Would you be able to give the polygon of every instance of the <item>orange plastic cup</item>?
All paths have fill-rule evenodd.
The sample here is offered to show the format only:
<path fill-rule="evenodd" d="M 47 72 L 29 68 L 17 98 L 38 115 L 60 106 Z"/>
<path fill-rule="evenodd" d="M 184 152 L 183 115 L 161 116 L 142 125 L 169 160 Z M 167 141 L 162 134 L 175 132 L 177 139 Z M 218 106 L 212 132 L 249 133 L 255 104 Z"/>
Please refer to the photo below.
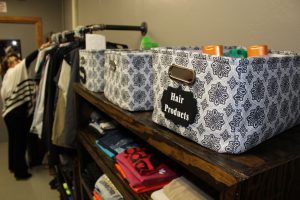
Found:
<path fill-rule="evenodd" d="M 223 46 L 221 45 L 206 45 L 208 46 L 204 46 L 202 49 L 202 52 L 206 54 L 220 56 L 224 55 L 223 54 Z"/>
<path fill-rule="evenodd" d="M 268 49 L 267 45 L 254 45 L 247 48 L 247 53 L 248 57 L 255 57 L 268 55 L 269 50 Z"/>

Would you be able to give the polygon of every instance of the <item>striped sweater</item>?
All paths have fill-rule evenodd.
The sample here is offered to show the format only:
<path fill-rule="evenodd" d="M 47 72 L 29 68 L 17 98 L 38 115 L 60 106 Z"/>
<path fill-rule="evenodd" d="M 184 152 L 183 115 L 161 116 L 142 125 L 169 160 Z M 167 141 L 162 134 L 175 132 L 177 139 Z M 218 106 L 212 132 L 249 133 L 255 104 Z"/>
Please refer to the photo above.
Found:
<path fill-rule="evenodd" d="M 21 62 L 14 67 L 13 68 L 9 68 L 5 75 L 3 79 L 1 90 L 1 96 L 3 104 L 2 116 L 4 117 L 11 111 L 21 105 L 25 103 L 28 103 L 28 115 L 30 115 L 33 111 L 33 100 L 35 96 L 35 84 L 34 80 L 29 78 L 29 75 L 26 67 L 25 60 L 22 60 Z"/>

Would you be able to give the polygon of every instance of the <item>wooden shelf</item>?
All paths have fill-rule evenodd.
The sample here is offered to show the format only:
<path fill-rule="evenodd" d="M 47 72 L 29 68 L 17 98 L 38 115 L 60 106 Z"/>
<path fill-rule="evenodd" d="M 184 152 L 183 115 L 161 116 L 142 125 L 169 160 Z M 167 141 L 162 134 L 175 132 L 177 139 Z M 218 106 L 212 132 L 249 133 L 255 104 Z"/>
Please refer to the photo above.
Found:
<path fill-rule="evenodd" d="M 300 127 L 298 126 L 263 143 L 249 151 L 240 155 L 232 155 L 216 153 L 193 142 L 161 126 L 154 123 L 151 118 L 152 112 L 128 112 L 111 103 L 105 98 L 103 93 L 94 93 L 89 91 L 77 83 L 73 86 L 78 98 L 81 103 L 86 102 L 112 118 L 120 124 L 134 133 L 143 140 L 176 162 L 220 193 L 219 199 L 247 199 L 248 196 L 256 198 L 271 195 L 270 191 L 286 197 L 293 197 L 288 194 L 296 194 L 297 190 L 293 185 L 300 185 L 300 178 L 288 178 L 296 176 L 300 177 L 300 172 L 293 169 L 300 168 Z M 275 189 L 282 187 L 284 195 Z M 271 180 L 277 182 L 276 185 L 269 184 Z M 286 184 L 292 186 L 287 189 Z M 86 108 L 81 105 L 80 109 Z"/>
<path fill-rule="evenodd" d="M 150 198 L 150 193 L 144 193 L 138 194 L 133 191 L 130 189 L 128 184 L 121 176 L 117 171 L 114 166 L 114 162 L 107 157 L 101 150 L 99 150 L 95 143 L 96 139 L 95 135 L 86 131 L 80 131 L 79 134 L 79 140 L 80 142 L 88 152 L 97 164 L 102 171 L 106 174 L 113 183 L 123 196 L 126 199 L 132 199 L 149 200 Z"/>

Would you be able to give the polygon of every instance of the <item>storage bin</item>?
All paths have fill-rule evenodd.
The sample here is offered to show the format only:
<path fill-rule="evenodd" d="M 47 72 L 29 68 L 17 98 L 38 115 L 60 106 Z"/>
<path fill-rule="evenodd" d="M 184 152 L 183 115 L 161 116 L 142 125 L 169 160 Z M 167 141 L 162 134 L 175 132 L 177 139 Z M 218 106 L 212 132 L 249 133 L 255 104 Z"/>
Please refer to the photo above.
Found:
<path fill-rule="evenodd" d="M 105 50 L 79 50 L 80 65 L 79 70 L 80 82 L 84 87 L 93 92 L 103 92 L 105 83 L 104 78 L 104 54 Z"/>
<path fill-rule="evenodd" d="M 105 72 L 104 76 L 106 83 L 104 90 L 104 94 L 107 99 L 113 103 L 124 109 L 131 111 L 138 111 L 153 110 L 153 91 L 152 87 L 153 82 L 152 63 L 152 51 L 126 50 L 107 50 L 105 53 Z"/>
<path fill-rule="evenodd" d="M 265 57 L 247 58 L 241 58 L 221 57 L 202 54 L 200 50 L 187 49 L 157 48 L 153 49 L 154 91 L 154 109 L 152 118 L 155 123 L 162 125 L 195 142 L 216 152 L 236 154 L 244 152 L 266 140 L 298 124 L 300 120 L 300 89 L 300 56 L 289 51 L 281 52 L 270 51 L 269 55 Z M 234 47 L 225 47 L 226 50 Z"/>

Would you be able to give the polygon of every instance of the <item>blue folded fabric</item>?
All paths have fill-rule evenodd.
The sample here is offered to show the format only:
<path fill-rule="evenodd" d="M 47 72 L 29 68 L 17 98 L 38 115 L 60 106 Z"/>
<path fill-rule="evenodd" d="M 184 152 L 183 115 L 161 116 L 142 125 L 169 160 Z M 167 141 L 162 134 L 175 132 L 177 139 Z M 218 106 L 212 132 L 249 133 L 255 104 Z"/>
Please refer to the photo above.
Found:
<path fill-rule="evenodd" d="M 136 140 L 135 140 L 132 138 L 128 137 L 128 135 L 127 134 L 122 132 L 119 129 L 118 131 L 114 130 L 115 131 L 111 131 L 100 137 L 98 137 L 97 141 L 97 145 L 99 145 L 107 151 L 115 155 L 119 154 L 120 153 L 129 148 L 132 148 L 138 146 Z M 110 155 L 109 153 L 106 154 Z"/>
<path fill-rule="evenodd" d="M 101 143 L 100 145 L 98 140 L 96 140 L 96 144 L 98 148 L 106 154 L 109 158 L 114 159 L 115 155 L 114 153 L 105 148 L 106 147 L 101 146 Z"/>

